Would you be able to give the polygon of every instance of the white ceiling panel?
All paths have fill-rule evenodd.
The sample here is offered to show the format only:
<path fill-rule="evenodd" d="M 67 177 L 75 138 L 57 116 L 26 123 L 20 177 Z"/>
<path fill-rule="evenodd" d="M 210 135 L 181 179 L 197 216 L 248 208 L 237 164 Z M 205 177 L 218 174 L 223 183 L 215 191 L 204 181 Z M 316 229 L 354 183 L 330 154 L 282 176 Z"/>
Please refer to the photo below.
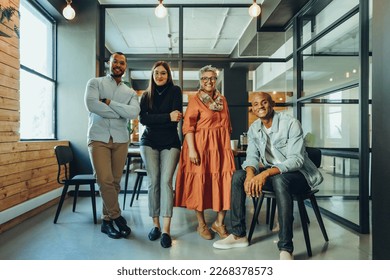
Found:
<path fill-rule="evenodd" d="M 179 47 L 179 8 L 169 8 L 167 16 L 163 19 L 157 18 L 154 14 L 154 8 L 110 8 L 106 10 L 106 47 L 110 52 L 121 51 L 127 54 L 167 54 L 178 53 Z M 184 53 L 191 54 L 207 54 L 230 55 L 237 44 L 239 39 L 248 26 L 252 19 L 249 15 L 246 8 L 185 8 L 183 16 L 183 47 Z M 141 4 L 142 1 L 129 1 L 133 4 Z M 110 4 L 108 0 L 103 2 Z M 215 1 L 219 3 L 224 1 Z"/>

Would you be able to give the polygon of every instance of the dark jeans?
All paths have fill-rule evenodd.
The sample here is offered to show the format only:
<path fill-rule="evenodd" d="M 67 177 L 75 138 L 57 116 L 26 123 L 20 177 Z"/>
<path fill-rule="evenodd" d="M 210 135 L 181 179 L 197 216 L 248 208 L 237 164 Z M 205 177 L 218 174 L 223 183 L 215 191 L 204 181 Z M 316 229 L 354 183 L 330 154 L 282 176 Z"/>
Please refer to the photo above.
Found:
<path fill-rule="evenodd" d="M 301 172 L 297 171 L 275 175 L 269 178 L 266 184 L 263 188 L 265 190 L 270 190 L 275 192 L 276 201 L 277 205 L 279 226 L 280 226 L 278 248 L 285 251 L 292 252 L 294 249 L 292 240 L 293 238 L 293 205 L 292 194 L 306 193 L 310 188 L 305 178 Z M 243 170 L 237 170 L 233 175 L 232 181 L 231 202 L 231 212 L 232 233 L 237 236 L 241 237 L 246 236 L 245 209 L 246 194 L 244 190 L 244 184 L 246 177 L 246 172 Z"/>

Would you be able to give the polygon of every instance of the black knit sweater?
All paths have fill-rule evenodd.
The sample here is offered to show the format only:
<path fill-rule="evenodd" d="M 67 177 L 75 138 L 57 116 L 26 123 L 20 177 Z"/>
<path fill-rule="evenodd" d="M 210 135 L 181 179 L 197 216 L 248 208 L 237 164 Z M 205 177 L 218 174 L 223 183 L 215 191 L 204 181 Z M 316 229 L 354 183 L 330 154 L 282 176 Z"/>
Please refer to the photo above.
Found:
<path fill-rule="evenodd" d="M 142 125 L 144 125 L 145 129 L 142 135 L 140 143 L 141 146 L 148 146 L 154 149 L 160 150 L 174 148 L 180 149 L 181 145 L 178 134 L 178 123 L 170 121 L 170 113 L 175 110 L 182 112 L 183 101 L 182 100 L 182 93 L 180 87 L 171 84 L 165 91 L 164 88 L 156 88 L 162 93 L 160 96 L 156 90 L 153 96 L 153 106 L 151 110 L 148 105 L 146 92 L 143 94 L 140 104 L 141 110 L 139 118 Z"/>

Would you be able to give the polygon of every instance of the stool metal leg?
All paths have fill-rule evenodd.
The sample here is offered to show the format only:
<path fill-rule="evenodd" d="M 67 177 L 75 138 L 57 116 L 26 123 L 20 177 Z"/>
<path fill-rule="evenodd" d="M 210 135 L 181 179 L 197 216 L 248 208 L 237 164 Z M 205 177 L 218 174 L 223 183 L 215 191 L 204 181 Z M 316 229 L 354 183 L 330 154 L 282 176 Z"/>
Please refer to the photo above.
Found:
<path fill-rule="evenodd" d="M 264 199 L 264 195 L 261 195 L 259 199 L 257 199 L 256 207 L 254 213 L 251 224 L 250 229 L 248 236 L 248 242 L 250 242 L 251 241 L 254 230 L 255 227 L 257 222 L 261 207 Z"/>
<path fill-rule="evenodd" d="M 312 255 L 310 240 L 308 229 L 307 217 L 307 214 L 304 203 L 302 199 L 298 199 L 297 201 L 301 220 L 301 224 L 304 235 L 307 251 L 309 257 L 313 256 Z"/>
<path fill-rule="evenodd" d="M 131 202 L 130 203 L 130 207 L 132 207 L 133 203 L 136 193 L 138 185 L 138 183 L 140 179 L 141 176 L 138 173 L 137 176 L 134 186 L 132 194 Z"/>
<path fill-rule="evenodd" d="M 269 229 L 272 230 L 274 225 L 274 221 L 276 210 L 276 200 L 277 199 L 273 198 L 271 200 L 271 209 L 269 225 Z"/>
<path fill-rule="evenodd" d="M 63 203 L 66 196 L 67 192 L 69 186 L 66 183 L 63 188 L 63 190 L 61 196 L 56 212 L 55 216 L 54 223 L 58 223 L 57 222 Z"/>
<path fill-rule="evenodd" d="M 97 224 L 97 220 L 96 207 L 95 188 L 95 184 L 93 183 L 91 184 L 90 184 L 91 200 L 92 204 L 93 214 L 94 223 Z"/>
<path fill-rule="evenodd" d="M 324 225 L 320 211 L 315 197 L 314 195 L 310 197 L 311 204 L 315 214 L 321 230 L 324 238 L 327 242 L 329 241 L 327 233 Z"/>
<path fill-rule="evenodd" d="M 140 179 L 138 184 L 137 195 L 136 199 L 138 200 L 142 184 L 143 180 L 143 176 L 144 178 L 143 174 L 141 177 L 140 175 Z"/>
<path fill-rule="evenodd" d="M 125 205 L 128 187 L 128 182 L 129 178 L 131 157 L 128 156 L 127 159 L 126 169 L 125 186 L 124 193 L 123 206 L 123 210 L 125 210 Z"/>
<path fill-rule="evenodd" d="M 77 185 L 79 184 L 75 185 L 74 197 L 73 202 L 73 206 L 72 211 L 75 212 L 76 208 L 77 201 L 79 189 L 79 185 Z"/>

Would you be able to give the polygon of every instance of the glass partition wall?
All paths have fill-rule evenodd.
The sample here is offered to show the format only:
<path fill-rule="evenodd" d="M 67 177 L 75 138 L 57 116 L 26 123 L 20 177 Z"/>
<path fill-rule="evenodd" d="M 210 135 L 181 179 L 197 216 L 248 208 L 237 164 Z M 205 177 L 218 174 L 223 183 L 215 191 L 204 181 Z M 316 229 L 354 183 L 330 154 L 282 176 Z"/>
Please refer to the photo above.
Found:
<path fill-rule="evenodd" d="M 259 28 L 257 20 L 248 16 L 248 4 L 204 5 L 166 5 L 169 14 L 161 20 L 154 15 L 155 5 L 101 5 L 101 20 L 98 64 L 100 75 L 105 73 L 109 54 L 116 51 L 125 52 L 129 68 L 125 79 L 140 95 L 147 88 L 152 65 L 160 59 L 170 63 L 175 84 L 179 85 L 183 91 L 184 111 L 189 100 L 199 88 L 198 70 L 205 65 L 214 65 L 219 71 L 218 88 L 228 101 L 233 127 L 232 139 L 238 139 L 255 119 L 249 107 L 252 92 L 269 92 L 277 104 L 276 110 L 285 111 L 301 120 L 307 145 L 321 148 L 323 155 L 321 170 L 325 179 L 319 187 L 318 201 L 322 211 L 328 216 L 361 233 L 368 232 L 368 194 L 361 189 L 368 189 L 368 182 L 362 174 L 362 166 L 368 166 L 368 157 L 362 157 L 362 146 L 367 145 L 362 139 L 362 129 L 369 129 L 369 117 L 363 117 L 363 104 L 370 105 L 362 100 L 362 96 L 369 101 L 368 92 L 362 90 L 362 74 L 369 65 L 363 64 L 361 29 L 362 21 L 359 10 L 368 8 L 360 3 L 368 0 L 356 0 L 348 1 L 338 0 L 320 1 L 312 0 L 281 28 L 263 31 Z M 138 124 L 134 121 L 135 131 L 139 138 Z"/>
<path fill-rule="evenodd" d="M 175 84 L 179 85 L 183 91 L 184 107 L 199 88 L 198 72 L 201 67 L 211 64 L 219 70 L 218 88 L 227 99 L 229 104 L 230 112 L 237 115 L 233 128 L 232 139 L 238 139 L 240 135 L 248 130 L 248 118 L 252 116 L 248 110 L 248 93 L 259 89 L 254 88 L 255 70 L 264 63 L 272 64 L 275 69 L 279 68 L 278 63 L 284 67 L 286 54 L 285 47 L 289 45 L 289 52 L 292 53 L 292 43 L 285 44 L 286 38 L 291 40 L 292 32 L 290 28 L 288 33 L 283 29 L 272 34 L 278 34 L 278 41 L 273 43 L 273 48 L 265 47 L 263 43 L 264 36 L 269 37 L 271 33 L 262 34 L 257 32 L 257 20 L 248 15 L 248 4 L 200 4 L 166 5 L 168 13 L 165 18 L 157 18 L 154 13 L 155 5 L 101 5 L 101 27 L 100 49 L 99 53 L 104 54 L 99 56 L 100 75 L 104 75 L 107 70 L 107 61 L 110 53 L 117 51 L 125 53 L 128 60 L 128 69 L 126 78 L 133 88 L 140 94 L 147 88 L 152 65 L 159 60 L 164 60 L 170 63 Z M 272 92 L 286 92 L 285 87 L 283 68 L 279 73 L 279 82 L 285 88 L 274 88 L 270 83 L 266 90 Z M 286 101 L 275 100 L 284 104 Z"/>
<path fill-rule="evenodd" d="M 298 18 L 297 27 L 300 38 L 296 52 L 296 56 L 301 67 L 297 69 L 299 80 L 297 89 L 300 94 L 297 101 L 298 116 L 301 120 L 306 139 L 307 146 L 320 147 L 323 155 L 321 170 L 325 180 L 320 186 L 318 204 L 327 215 L 361 233 L 369 233 L 369 183 L 370 163 L 369 148 L 370 108 L 371 96 L 369 83 L 370 79 L 369 74 L 369 1 L 361 0 L 344 1 L 340 0 L 335 0 L 326 5 L 309 7 Z"/>

